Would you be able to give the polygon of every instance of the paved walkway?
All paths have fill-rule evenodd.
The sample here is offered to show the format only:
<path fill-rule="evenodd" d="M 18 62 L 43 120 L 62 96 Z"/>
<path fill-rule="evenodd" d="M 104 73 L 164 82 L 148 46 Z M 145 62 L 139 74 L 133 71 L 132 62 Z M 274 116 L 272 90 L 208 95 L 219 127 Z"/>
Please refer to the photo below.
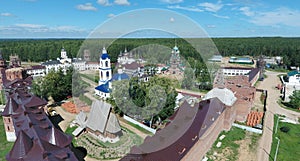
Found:
<path fill-rule="evenodd" d="M 258 154 L 257 152 L 258 157 L 257 157 L 259 161 L 268 161 L 269 159 L 269 154 L 271 150 L 272 138 L 274 122 L 274 114 L 279 114 L 284 115 L 288 118 L 292 120 L 298 121 L 299 116 L 300 118 L 300 113 L 294 112 L 296 111 L 291 111 L 280 107 L 277 102 L 278 101 L 280 96 L 280 91 L 274 87 L 280 83 L 280 79 L 276 76 L 279 74 L 283 74 L 285 73 L 280 73 L 268 71 L 265 73 L 268 77 L 258 85 L 258 88 L 268 90 L 267 106 L 267 110 L 265 114 L 263 134 L 259 144 Z"/>

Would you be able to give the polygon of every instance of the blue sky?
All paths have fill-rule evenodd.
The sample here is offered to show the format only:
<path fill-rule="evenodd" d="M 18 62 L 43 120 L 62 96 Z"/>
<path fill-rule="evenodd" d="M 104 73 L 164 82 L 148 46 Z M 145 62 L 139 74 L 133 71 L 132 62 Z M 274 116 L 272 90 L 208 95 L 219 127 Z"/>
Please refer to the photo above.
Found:
<path fill-rule="evenodd" d="M 209 37 L 245 37 L 268 36 L 300 37 L 300 3 L 290 0 L 269 0 L 265 1 L 259 0 L 215 0 L 211 1 L 205 0 L 107 0 L 26 0 L 0 0 L 0 38 L 86 38 L 96 27 L 117 17 L 121 17 L 116 28 L 121 30 L 125 25 L 130 25 L 124 16 L 123 20 L 121 14 L 137 9 L 154 8 L 168 10 L 184 15 L 197 24 L 207 33 Z M 181 23 L 171 15 L 166 21 Z M 152 20 L 161 18 L 158 14 L 153 14 L 152 18 L 146 19 L 152 22 Z M 186 37 L 193 37 L 193 32 L 188 32 Z M 142 23 L 137 20 L 135 23 Z M 153 21 L 153 23 L 158 23 L 158 21 Z M 161 24 L 153 24 L 154 26 Z"/>

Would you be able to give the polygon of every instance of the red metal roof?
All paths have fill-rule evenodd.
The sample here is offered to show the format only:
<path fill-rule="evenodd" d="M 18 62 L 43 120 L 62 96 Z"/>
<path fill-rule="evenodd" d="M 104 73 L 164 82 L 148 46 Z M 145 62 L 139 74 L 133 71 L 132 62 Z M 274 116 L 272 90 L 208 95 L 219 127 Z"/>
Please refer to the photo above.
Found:
<path fill-rule="evenodd" d="M 184 102 L 177 112 L 175 117 L 170 124 L 163 129 L 157 132 L 154 136 L 146 138 L 143 144 L 138 147 L 133 147 L 128 155 L 122 158 L 121 161 L 178 161 L 182 159 L 188 152 L 198 140 L 214 122 L 211 118 L 217 119 L 219 115 L 223 112 L 224 108 L 225 108 L 221 101 L 216 98 L 212 98 L 212 99 L 198 103 L 192 105 L 187 102 Z"/>

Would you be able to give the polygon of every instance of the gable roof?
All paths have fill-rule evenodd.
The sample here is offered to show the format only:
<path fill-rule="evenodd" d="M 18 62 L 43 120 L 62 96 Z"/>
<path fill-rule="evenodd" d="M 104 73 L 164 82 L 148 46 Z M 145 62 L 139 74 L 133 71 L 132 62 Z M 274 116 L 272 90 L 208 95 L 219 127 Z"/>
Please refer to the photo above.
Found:
<path fill-rule="evenodd" d="M 261 70 L 259 68 L 256 68 L 252 69 L 249 73 L 249 82 L 251 82 L 259 72 Z"/>
<path fill-rule="evenodd" d="M 34 65 L 29 68 L 26 70 L 32 70 L 45 69 L 46 67 L 42 65 Z"/>
<path fill-rule="evenodd" d="M 9 153 L 9 155 L 13 156 L 13 157 L 18 159 L 23 157 L 26 156 L 33 146 L 33 142 L 29 136 L 22 130 L 23 131 L 20 131 L 14 145 L 13 146 L 12 150 Z"/>
<path fill-rule="evenodd" d="M 106 102 L 95 100 L 97 101 L 93 101 L 91 108 L 90 114 L 88 118 L 86 126 L 94 131 L 98 131 L 102 133 L 106 130 L 105 129 L 109 115 L 111 107 L 110 104 L 104 103 Z"/>
<path fill-rule="evenodd" d="M 32 107 L 43 106 L 47 104 L 47 102 L 46 101 L 41 99 L 42 98 L 36 97 L 38 96 L 31 95 L 30 100 L 29 102 L 25 104 L 25 107 Z"/>
<path fill-rule="evenodd" d="M 107 124 L 106 130 L 110 133 L 117 133 L 122 130 L 121 129 L 121 128 L 118 120 L 115 114 L 111 113 L 110 114 Z"/>
<path fill-rule="evenodd" d="M 4 116 L 8 116 L 14 114 L 17 109 L 18 109 L 18 105 L 15 100 L 10 97 L 7 102 L 3 112 L 2 115 Z"/>
<path fill-rule="evenodd" d="M 72 140 L 72 137 L 68 135 L 66 135 L 61 131 L 60 131 L 57 129 L 53 127 L 52 127 L 49 129 L 46 130 L 48 131 L 46 135 L 42 136 L 41 137 L 46 141 L 54 145 L 56 145 L 60 147 L 64 147 L 70 144 Z"/>

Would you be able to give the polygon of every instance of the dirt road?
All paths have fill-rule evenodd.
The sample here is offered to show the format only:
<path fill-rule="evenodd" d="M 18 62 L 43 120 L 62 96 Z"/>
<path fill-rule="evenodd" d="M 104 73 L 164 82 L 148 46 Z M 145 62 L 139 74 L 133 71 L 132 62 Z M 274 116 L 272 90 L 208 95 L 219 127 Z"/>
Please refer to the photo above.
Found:
<path fill-rule="evenodd" d="M 272 138 L 274 122 L 274 114 L 279 114 L 284 115 L 288 118 L 297 122 L 299 117 L 300 117 L 300 113 L 284 109 L 279 106 L 277 102 L 279 100 L 280 94 L 279 90 L 278 90 L 274 87 L 281 82 L 277 76 L 279 74 L 283 74 L 285 73 L 280 73 L 268 71 L 266 73 L 267 77 L 262 83 L 261 81 L 257 88 L 268 90 L 267 106 L 267 110 L 265 114 L 263 134 L 259 144 L 259 148 L 258 150 L 257 157 L 259 161 L 268 161 L 269 159 L 269 154 L 271 150 Z"/>
<path fill-rule="evenodd" d="M 55 108 L 56 112 L 61 115 L 61 116 L 64 120 L 59 123 L 60 128 L 64 131 L 65 131 L 72 121 L 75 119 L 76 115 L 77 114 L 73 114 L 66 111 L 59 106 L 58 106 L 56 107 Z"/>

